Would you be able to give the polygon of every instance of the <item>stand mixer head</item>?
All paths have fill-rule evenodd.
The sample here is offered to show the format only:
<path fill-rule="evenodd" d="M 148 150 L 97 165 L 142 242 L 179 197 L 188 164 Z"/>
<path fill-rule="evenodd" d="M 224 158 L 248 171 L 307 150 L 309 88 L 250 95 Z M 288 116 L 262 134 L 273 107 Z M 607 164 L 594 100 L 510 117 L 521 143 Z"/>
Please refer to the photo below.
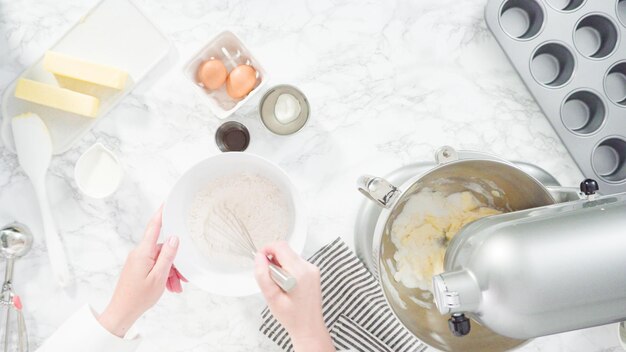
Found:
<path fill-rule="evenodd" d="M 451 314 L 449 326 L 454 336 L 470 335 L 470 318 L 497 333 L 512 338 L 525 339 L 623 321 L 626 317 L 626 241 L 624 233 L 626 226 L 626 193 L 600 197 L 595 193 L 598 189 L 596 181 L 586 179 L 581 185 L 581 193 L 586 195 L 584 199 L 484 218 L 468 225 L 457 234 L 448 247 L 445 258 L 445 272 L 433 278 L 436 305 L 441 314 Z"/>

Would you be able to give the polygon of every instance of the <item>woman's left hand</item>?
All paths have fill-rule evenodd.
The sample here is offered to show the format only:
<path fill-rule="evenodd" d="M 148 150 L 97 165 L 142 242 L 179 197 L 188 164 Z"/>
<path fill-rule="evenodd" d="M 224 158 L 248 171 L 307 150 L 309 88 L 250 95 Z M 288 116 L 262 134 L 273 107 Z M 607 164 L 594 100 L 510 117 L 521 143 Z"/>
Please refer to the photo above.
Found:
<path fill-rule="evenodd" d="M 177 269 L 173 263 L 172 265 L 166 283 L 166 289 L 173 293 L 182 293 L 183 290 L 181 282 L 187 283 L 188 281 Z M 163 246 L 160 242 L 157 246 L 157 257 L 158 257 Z"/>
<path fill-rule="evenodd" d="M 161 208 L 148 225 L 141 243 L 134 249 L 129 254 L 119 279 L 111 301 L 98 320 L 102 326 L 115 335 L 123 337 L 138 318 L 159 300 L 166 288 L 172 292 L 182 292 L 181 281 L 187 281 L 173 265 L 179 243 L 178 237 L 173 236 L 168 238 L 164 244 L 157 244 L 161 228 L 162 214 Z"/>

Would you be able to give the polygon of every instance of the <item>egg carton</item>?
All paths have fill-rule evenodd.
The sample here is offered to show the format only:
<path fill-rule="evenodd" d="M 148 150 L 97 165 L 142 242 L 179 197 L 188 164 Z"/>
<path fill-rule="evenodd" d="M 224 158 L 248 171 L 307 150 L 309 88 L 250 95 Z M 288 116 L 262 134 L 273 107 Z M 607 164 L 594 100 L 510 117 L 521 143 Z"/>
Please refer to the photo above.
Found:
<path fill-rule="evenodd" d="M 183 69 L 184 74 L 193 85 L 198 93 L 207 99 L 210 108 L 217 118 L 221 119 L 225 119 L 234 113 L 250 99 L 255 94 L 261 89 L 267 80 L 267 73 L 240 39 L 232 31 L 223 31 L 210 41 L 197 53 L 190 60 Z M 198 82 L 197 75 L 198 69 L 203 62 L 210 59 L 218 59 L 222 61 L 229 72 L 238 66 L 243 64 L 252 66 L 256 72 L 256 81 L 253 90 L 244 97 L 240 99 L 233 99 L 228 95 L 224 86 L 212 91 L 206 89 Z"/>
<path fill-rule="evenodd" d="M 602 193 L 607 194 L 626 191 L 626 0 L 490 0 L 486 7 L 485 16 L 487 25 L 579 167 L 585 176 L 597 180 Z"/>

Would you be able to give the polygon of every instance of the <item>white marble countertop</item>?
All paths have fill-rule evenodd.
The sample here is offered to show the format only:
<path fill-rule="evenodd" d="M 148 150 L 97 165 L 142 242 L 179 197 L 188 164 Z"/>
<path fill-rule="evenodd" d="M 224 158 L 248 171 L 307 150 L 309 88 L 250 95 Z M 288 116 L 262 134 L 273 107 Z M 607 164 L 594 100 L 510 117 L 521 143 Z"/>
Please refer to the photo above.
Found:
<path fill-rule="evenodd" d="M 362 198 L 355 188 L 355 181 L 362 173 L 383 174 L 414 161 L 432 160 L 434 150 L 443 145 L 495 153 L 506 158 L 534 163 L 549 171 L 564 185 L 577 185 L 582 176 L 482 21 L 485 0 L 358 1 L 302 0 L 291 1 L 195 0 L 140 0 L 136 2 L 169 37 L 179 52 L 179 62 L 146 93 L 130 95 L 70 151 L 53 159 L 48 179 L 53 210 L 78 283 L 69 293 L 58 288 L 52 280 L 31 185 L 18 166 L 15 155 L 0 147 L 0 224 L 19 219 L 37 232 L 34 250 L 17 263 L 15 282 L 24 302 L 28 328 L 35 348 L 69 315 L 87 301 L 100 308 L 106 303 L 128 251 L 135 245 L 152 213 L 157 209 L 180 174 L 200 159 L 217 153 L 213 134 L 219 122 L 211 113 L 204 98 L 196 94 L 180 73 L 182 64 L 216 34 L 227 28 L 239 35 L 270 74 L 270 84 L 289 83 L 302 88 L 313 106 L 311 123 L 298 135 L 278 138 L 263 129 L 257 114 L 258 94 L 233 117 L 249 126 L 253 138 L 249 151 L 277 162 L 288 172 L 308 201 L 309 223 L 307 254 L 339 235 L 352 242 L 355 217 Z M 258 332 L 261 297 L 238 299 L 215 297 L 188 285 L 183 295 L 167 295 L 137 324 L 145 340 L 139 351 L 271 351 L 277 349 Z M 69 28 L 97 1 L 43 0 L 0 0 L 0 89 L 5 87 Z M 126 169 L 120 190 L 107 200 L 93 200 L 78 193 L 72 171 L 78 156 L 97 140 L 109 145 L 118 153 Z M 521 350 L 525 351 L 619 351 L 615 325 L 536 339 Z"/>

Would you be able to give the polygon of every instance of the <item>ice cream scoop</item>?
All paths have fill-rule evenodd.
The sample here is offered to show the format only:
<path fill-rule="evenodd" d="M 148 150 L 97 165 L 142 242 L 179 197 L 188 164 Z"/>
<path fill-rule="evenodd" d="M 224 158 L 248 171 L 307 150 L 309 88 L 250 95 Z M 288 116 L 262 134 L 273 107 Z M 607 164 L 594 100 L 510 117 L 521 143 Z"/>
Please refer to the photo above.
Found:
<path fill-rule="evenodd" d="M 16 259 L 25 255 L 32 248 L 33 236 L 29 229 L 24 225 L 17 223 L 11 223 L 0 230 L 0 256 L 5 258 L 7 262 L 5 270 L 5 278 L 0 295 L 0 306 L 3 307 L 1 320 L 4 325 L 0 339 L 5 351 L 7 350 L 16 351 L 28 351 L 28 340 L 26 330 L 25 321 L 22 312 L 22 304 L 19 296 L 14 293 L 12 285 L 14 263 Z"/>

